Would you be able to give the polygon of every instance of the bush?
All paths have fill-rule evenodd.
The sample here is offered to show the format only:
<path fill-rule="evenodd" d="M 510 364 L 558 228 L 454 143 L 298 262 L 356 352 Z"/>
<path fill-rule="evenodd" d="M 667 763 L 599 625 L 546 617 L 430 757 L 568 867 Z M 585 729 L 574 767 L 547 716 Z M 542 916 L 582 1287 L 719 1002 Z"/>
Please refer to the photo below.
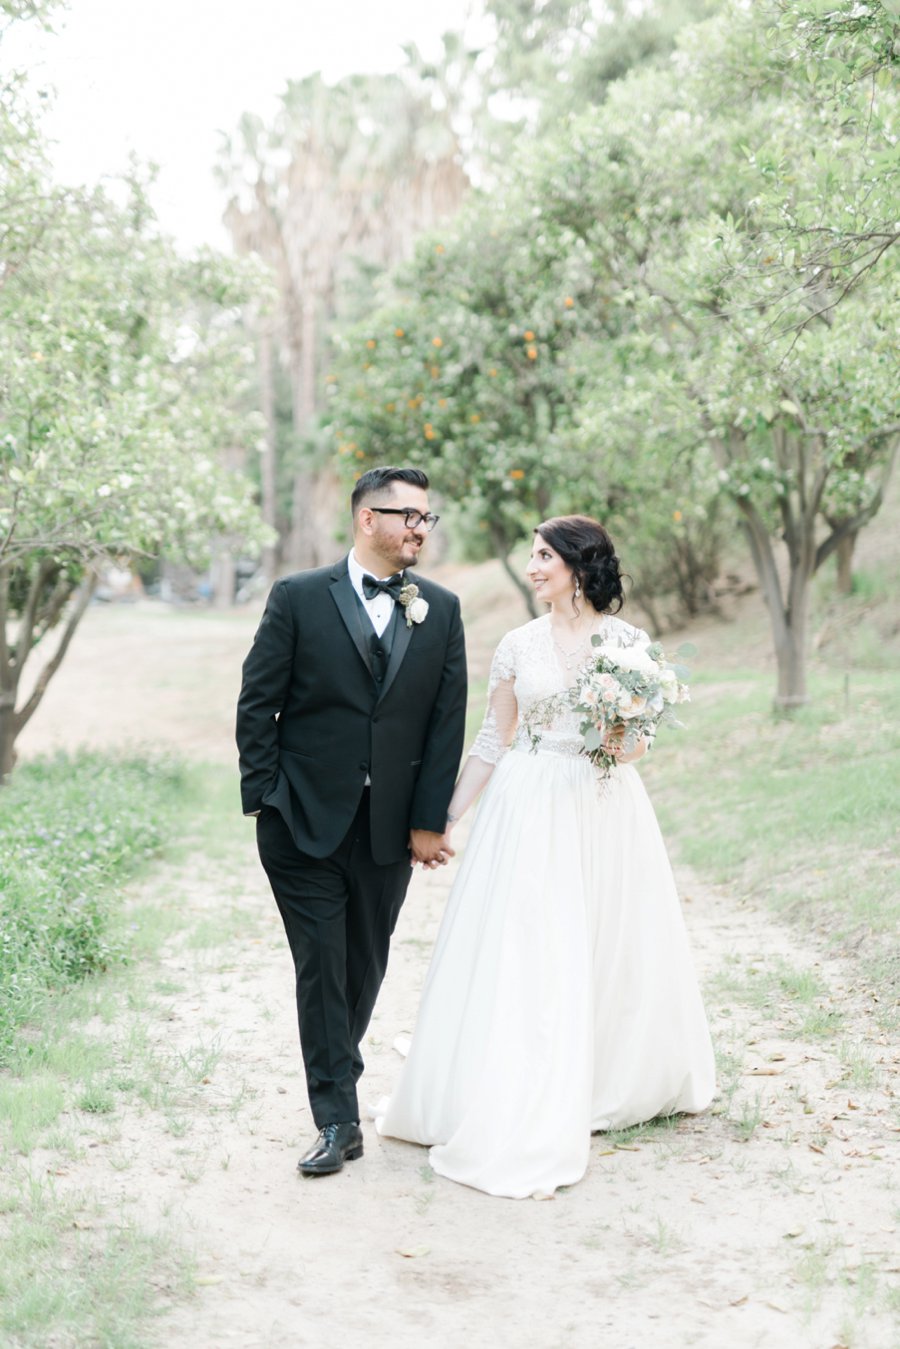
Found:
<path fill-rule="evenodd" d="M 111 758 L 86 752 L 23 764 L 0 794 L 0 1063 L 17 1026 L 29 1016 L 48 989 L 73 982 L 106 968 L 124 955 L 115 922 L 122 882 L 161 847 L 165 834 L 164 826 L 182 785 L 181 768 L 165 760 Z"/>

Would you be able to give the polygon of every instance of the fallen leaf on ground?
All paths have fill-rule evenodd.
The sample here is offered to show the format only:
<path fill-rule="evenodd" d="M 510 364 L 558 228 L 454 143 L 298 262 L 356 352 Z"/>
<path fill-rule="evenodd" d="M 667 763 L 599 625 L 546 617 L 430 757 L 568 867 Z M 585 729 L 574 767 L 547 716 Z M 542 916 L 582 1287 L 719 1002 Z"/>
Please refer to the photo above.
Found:
<path fill-rule="evenodd" d="M 419 1258 L 430 1253 L 430 1247 L 422 1245 L 418 1246 L 413 1246 L 396 1248 L 396 1253 L 402 1257 L 410 1259 Z"/>

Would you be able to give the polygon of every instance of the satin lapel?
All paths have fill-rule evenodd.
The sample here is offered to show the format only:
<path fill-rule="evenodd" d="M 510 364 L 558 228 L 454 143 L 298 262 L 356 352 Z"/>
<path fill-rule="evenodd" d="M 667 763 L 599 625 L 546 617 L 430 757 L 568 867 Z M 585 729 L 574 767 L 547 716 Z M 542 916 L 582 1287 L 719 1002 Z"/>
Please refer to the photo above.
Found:
<path fill-rule="evenodd" d="M 392 649 L 380 694 L 379 702 L 383 699 L 390 688 L 399 670 L 409 645 L 412 635 L 412 627 L 407 626 L 405 616 L 402 611 L 398 616 L 398 625 L 395 631 Z"/>
<path fill-rule="evenodd" d="M 343 569 L 337 573 L 337 578 L 330 587 L 330 592 L 348 632 L 368 671 L 373 674 L 368 646 L 364 635 L 360 618 L 359 605 L 344 562 Z"/>

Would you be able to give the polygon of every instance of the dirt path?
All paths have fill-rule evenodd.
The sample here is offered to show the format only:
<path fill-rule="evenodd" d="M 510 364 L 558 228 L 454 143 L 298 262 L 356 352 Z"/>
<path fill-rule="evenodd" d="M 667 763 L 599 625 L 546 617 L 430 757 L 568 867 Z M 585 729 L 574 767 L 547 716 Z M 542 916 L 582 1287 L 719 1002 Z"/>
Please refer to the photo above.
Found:
<path fill-rule="evenodd" d="M 169 1231 L 194 1251 L 199 1274 L 195 1297 L 173 1305 L 157 1325 L 158 1342 L 178 1346 L 421 1346 L 576 1346 L 737 1349 L 897 1349 L 900 1200 L 897 1189 L 898 1115 L 890 1084 L 897 1056 L 878 1034 L 872 991 L 854 985 L 848 969 L 819 955 L 762 911 L 679 876 L 721 1064 L 719 1098 L 709 1114 L 624 1139 L 594 1138 L 587 1178 L 550 1202 L 497 1200 L 432 1177 L 424 1150 L 366 1133 L 366 1155 L 338 1176 L 309 1183 L 295 1174 L 296 1156 L 314 1133 L 300 1075 L 287 946 L 253 849 L 252 826 L 235 816 L 234 836 L 210 855 L 158 868 L 136 895 L 179 911 L 180 927 L 147 977 L 142 1003 L 115 1028 L 125 1066 L 139 1021 L 145 1058 L 160 1063 L 159 1096 L 124 1105 L 102 1130 L 88 1128 L 63 1168 L 52 1154 L 34 1155 L 32 1166 L 56 1168 L 61 1186 L 94 1194 L 102 1212 Z M 451 874 L 417 875 L 396 934 L 392 964 L 369 1034 L 363 1100 L 388 1094 L 400 1063 L 390 1042 L 411 1025 Z M 122 707 L 110 690 L 100 740 L 138 718 L 138 706 L 165 666 L 172 689 L 186 681 L 171 674 L 171 653 L 194 649 L 189 678 L 217 736 L 203 736 L 205 757 L 225 762 L 231 747 L 216 710 L 230 705 L 234 649 L 246 646 L 251 620 L 198 618 L 180 624 L 181 642 L 145 651 Z M 56 712 L 44 720 L 44 740 L 65 743 L 64 708 L 94 670 L 103 643 L 138 619 L 100 613 L 86 631 Z M 181 687 L 163 737 L 179 742 L 179 718 L 192 718 Z M 211 649 L 201 638 L 207 621 L 220 639 Z"/>

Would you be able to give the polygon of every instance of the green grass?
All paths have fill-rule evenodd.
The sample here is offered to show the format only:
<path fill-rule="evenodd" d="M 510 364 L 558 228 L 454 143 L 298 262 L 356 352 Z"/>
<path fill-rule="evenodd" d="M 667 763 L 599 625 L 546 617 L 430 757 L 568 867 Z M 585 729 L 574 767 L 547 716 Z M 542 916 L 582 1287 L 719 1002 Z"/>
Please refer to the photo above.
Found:
<path fill-rule="evenodd" d="M 780 913 L 826 935 L 834 947 L 858 956 L 873 989 L 896 983 L 900 975 L 896 938 L 900 914 L 900 899 L 894 879 L 900 775 L 900 689 L 896 679 L 875 669 L 840 676 L 817 675 L 811 682 L 812 704 L 789 719 L 776 717 L 771 710 L 771 677 L 751 671 L 730 672 L 723 678 L 709 672 L 695 682 L 695 701 L 686 711 L 687 730 L 663 736 L 643 771 L 664 831 L 681 859 L 711 880 L 763 897 Z M 886 1013 L 891 1000 L 886 994 L 881 1003 Z"/>
<path fill-rule="evenodd" d="M 190 1110 L 221 1059 L 221 1042 L 213 1032 L 176 1048 L 156 1033 L 168 999 L 180 991 L 154 960 L 163 942 L 177 933 L 195 960 L 214 936 L 186 921 L 183 898 L 166 869 L 151 873 L 147 890 L 138 873 L 153 855 L 191 859 L 198 844 L 212 856 L 227 857 L 245 842 L 234 828 L 234 778 L 210 767 L 182 771 L 140 762 L 83 757 L 30 766 L 2 796 L 4 845 L 4 868 L 24 906 L 17 970 L 31 974 L 29 998 L 3 1004 L 6 1013 L 0 1088 L 0 1343 L 21 1345 L 86 1344 L 126 1349 L 152 1343 L 152 1317 L 191 1291 L 194 1260 L 170 1226 L 152 1230 L 116 1208 L 108 1193 L 74 1193 L 62 1178 L 88 1147 L 103 1147 L 113 1172 L 126 1172 L 133 1162 L 129 1150 L 118 1142 L 126 1111 L 156 1111 L 158 1136 L 186 1137 L 194 1121 Z M 76 943 L 61 965 L 55 944 L 48 959 L 36 939 L 75 884 L 96 902 L 97 925 L 70 929 Z M 187 1152 L 179 1172 L 191 1184 L 202 1174 L 202 1162 Z M 242 916 L 228 908 L 225 925 L 231 934 L 248 930 Z M 43 910 L 27 906 L 33 895 L 43 898 Z M 177 845 L 168 843 L 177 816 Z"/>
<path fill-rule="evenodd" d="M 174 813 L 184 775 L 172 762 L 107 757 L 84 753 L 22 764 L 0 796 L 0 1066 L 10 1053 L 17 1027 L 35 1015 L 48 991 L 75 982 L 121 961 L 125 946 L 119 899 L 121 883 L 159 851 Z"/>
<path fill-rule="evenodd" d="M 17 1152 L 26 1153 L 30 1150 L 36 1137 L 59 1118 L 66 1105 L 66 1093 L 56 1075 L 39 1072 L 31 1072 L 25 1080 L 7 1079 L 0 1080 L 0 1119 L 3 1123 L 3 1137 L 5 1142 Z"/>
<path fill-rule="evenodd" d="M 727 961 L 708 984 L 708 993 L 726 1012 L 731 1002 L 768 1015 L 777 1010 L 781 1033 L 806 1039 L 832 1037 L 843 1029 L 843 1013 L 832 1005 L 829 991 L 815 971 L 797 969 L 783 960 L 777 960 L 767 967 L 755 963 L 744 966 L 738 961 Z"/>
<path fill-rule="evenodd" d="M 13 1215 L 4 1226 L 4 1259 L 0 1268 L 0 1337 L 3 1343 L 37 1347 L 52 1344 L 105 1346 L 109 1349 L 135 1349 L 148 1343 L 145 1325 L 160 1307 L 160 1292 L 184 1297 L 193 1287 L 193 1260 L 173 1235 L 144 1231 L 128 1220 L 113 1221 L 82 1195 L 58 1196 L 51 1183 L 30 1180 L 19 1193 L 6 1192 L 2 1207 Z"/>
<path fill-rule="evenodd" d="M 663 1140 L 671 1140 L 677 1133 L 681 1116 L 675 1115 L 657 1117 L 639 1124 L 623 1128 L 602 1131 L 594 1135 L 601 1140 L 604 1147 L 628 1149 L 642 1143 Z"/>

